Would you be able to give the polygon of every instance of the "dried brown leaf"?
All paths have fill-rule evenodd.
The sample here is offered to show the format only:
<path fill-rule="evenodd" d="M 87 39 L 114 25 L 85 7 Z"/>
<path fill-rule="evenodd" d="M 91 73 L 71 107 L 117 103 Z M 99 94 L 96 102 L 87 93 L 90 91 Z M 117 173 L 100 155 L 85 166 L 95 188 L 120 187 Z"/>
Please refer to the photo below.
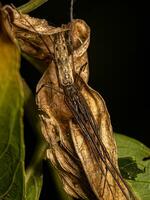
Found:
<path fill-rule="evenodd" d="M 40 113 L 42 132 L 50 146 L 47 152 L 47 157 L 53 164 L 56 168 L 62 180 L 67 193 L 77 198 L 102 199 L 110 200 L 115 199 L 126 200 L 131 198 L 124 196 L 117 183 L 111 173 L 110 173 L 106 164 L 111 168 L 112 167 L 103 151 L 102 147 L 95 141 L 95 144 L 102 154 L 106 163 L 103 163 L 100 156 L 98 155 L 98 160 L 96 159 L 95 154 L 96 152 L 92 150 L 93 145 L 83 134 L 78 124 L 77 124 L 71 111 L 64 100 L 63 90 L 59 87 L 55 63 L 52 63 L 44 74 L 37 87 L 38 94 L 37 95 L 37 104 L 41 112 Z M 85 99 L 99 127 L 100 138 L 105 146 L 113 164 L 118 171 L 116 146 L 112 131 L 109 115 L 103 99 L 97 92 L 92 89 L 80 78 L 80 82 L 78 79 L 78 88 L 80 88 L 80 93 Z M 128 190 L 121 181 L 115 172 L 117 179 L 125 193 L 129 196 Z M 92 134 L 92 130 L 89 129 L 89 134 Z M 47 84 L 51 82 L 51 86 Z M 48 85 L 45 87 L 41 87 L 44 85 Z"/>
<path fill-rule="evenodd" d="M 37 58 L 41 60 L 45 60 L 45 62 L 50 62 L 52 59 L 54 53 L 52 37 L 51 36 L 57 33 L 65 31 L 70 30 L 70 35 L 73 45 L 74 57 L 77 58 L 81 57 L 86 51 L 89 45 L 90 39 L 90 30 L 88 26 L 83 20 L 77 19 L 66 25 L 62 25 L 62 27 L 59 27 L 49 26 L 46 20 L 44 19 L 40 19 L 32 17 L 26 14 L 21 14 L 14 8 L 8 5 L 2 8 L 4 9 L 7 14 L 9 18 L 9 22 L 11 25 L 12 30 L 16 38 L 19 42 L 21 48 L 23 52 L 35 58 Z"/>
<path fill-rule="evenodd" d="M 54 63 L 52 63 L 44 74 L 42 78 L 37 87 L 37 92 L 41 88 L 43 84 L 46 84 L 52 81 L 52 88 L 43 87 L 38 93 L 37 98 L 37 104 L 40 110 L 40 115 L 42 132 L 45 138 L 50 146 L 47 152 L 47 157 L 52 163 L 58 171 L 61 178 L 64 184 L 64 188 L 67 193 L 77 198 L 78 197 L 86 198 L 87 194 L 91 192 L 91 196 L 93 195 L 80 161 L 75 150 L 73 142 L 71 136 L 71 132 L 69 122 L 73 118 L 72 114 L 66 105 L 64 101 L 64 96 L 61 94 L 62 90 L 58 88 L 58 84 L 56 68 Z"/>

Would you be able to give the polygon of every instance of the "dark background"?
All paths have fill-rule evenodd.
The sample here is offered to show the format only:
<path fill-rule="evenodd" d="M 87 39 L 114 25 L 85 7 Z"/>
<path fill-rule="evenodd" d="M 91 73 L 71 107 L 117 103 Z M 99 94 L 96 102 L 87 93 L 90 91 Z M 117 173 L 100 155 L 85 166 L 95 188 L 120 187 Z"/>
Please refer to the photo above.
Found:
<path fill-rule="evenodd" d="M 90 65 L 90 76 L 89 85 L 91 86 L 101 94 L 105 100 L 110 114 L 113 128 L 115 132 L 125 134 L 138 140 L 149 146 L 150 123 L 149 82 L 149 66 L 150 33 L 149 29 L 150 15 L 148 3 L 142 1 L 138 2 L 130 1 L 118 1 L 80 0 L 76 0 L 74 4 L 74 18 L 80 18 L 85 20 L 91 29 L 91 40 L 89 49 L 88 49 Z M 57 26 L 58 25 L 69 22 L 70 9 L 69 11 L 70 4 L 69 0 L 50 0 L 35 11 L 31 13 L 31 15 L 39 18 L 45 18 L 52 24 Z M 45 192 L 49 191 L 48 186 L 43 191 L 41 199 L 46 199 Z M 21 71 L 26 78 L 26 68 Z M 49 173 L 46 166 L 44 166 L 46 173 Z M 13 3 L 17 6 L 19 5 L 15 0 Z M 48 181 L 47 176 L 43 179 Z M 35 81 L 36 82 L 38 78 L 36 76 Z"/>

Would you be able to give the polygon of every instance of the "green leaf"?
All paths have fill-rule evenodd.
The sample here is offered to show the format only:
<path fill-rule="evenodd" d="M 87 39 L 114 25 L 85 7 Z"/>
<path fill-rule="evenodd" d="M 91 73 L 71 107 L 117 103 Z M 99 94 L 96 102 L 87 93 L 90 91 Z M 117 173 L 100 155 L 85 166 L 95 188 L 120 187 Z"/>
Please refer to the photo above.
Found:
<path fill-rule="evenodd" d="M 139 199 L 144 200 L 149 200 L 150 198 L 150 149 L 138 141 L 129 137 L 123 135 L 117 134 L 116 135 L 116 140 L 118 148 L 120 170 L 123 176 L 129 183 L 132 187 L 133 190 Z"/>
<path fill-rule="evenodd" d="M 0 26 L 0 200 L 13 200 L 13 199 L 17 200 L 24 199 L 25 190 L 24 183 L 24 152 L 23 129 L 23 103 L 22 82 L 19 75 L 20 57 L 20 53 L 15 45 L 7 35 L 7 34 L 2 31 Z"/>
<path fill-rule="evenodd" d="M 30 0 L 29 2 L 17 8 L 19 11 L 25 14 L 26 13 L 28 13 L 36 9 L 49 0 Z"/>

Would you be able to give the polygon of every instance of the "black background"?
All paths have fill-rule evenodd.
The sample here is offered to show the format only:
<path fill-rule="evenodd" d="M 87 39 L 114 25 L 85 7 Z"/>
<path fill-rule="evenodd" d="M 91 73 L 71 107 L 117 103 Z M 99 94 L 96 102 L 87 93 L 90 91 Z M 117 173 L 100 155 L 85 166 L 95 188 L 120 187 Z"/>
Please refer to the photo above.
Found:
<path fill-rule="evenodd" d="M 148 3 L 143 1 L 138 2 L 130 1 L 118 1 L 80 0 L 76 0 L 74 4 L 74 18 L 80 18 L 85 20 L 91 29 L 91 39 L 90 46 L 88 50 L 90 67 L 90 76 L 89 85 L 91 86 L 101 94 L 105 100 L 110 114 L 113 128 L 115 132 L 125 134 L 138 140 L 149 146 L 150 123 L 149 80 L 149 70 L 150 66 L 149 62 L 150 46 L 150 33 L 149 29 L 150 15 Z M 35 11 L 31 13 L 31 15 L 39 18 L 45 18 L 52 24 L 57 26 L 58 25 L 69 22 L 70 9 L 69 11 L 70 4 L 69 0 L 50 0 Z M 46 199 L 45 192 L 49 191 L 48 186 L 43 191 L 41 199 Z M 25 68 L 23 71 L 24 76 L 27 77 Z M 17 2 L 13 1 L 14 5 L 18 6 Z M 34 78 L 37 82 L 37 77 Z"/>

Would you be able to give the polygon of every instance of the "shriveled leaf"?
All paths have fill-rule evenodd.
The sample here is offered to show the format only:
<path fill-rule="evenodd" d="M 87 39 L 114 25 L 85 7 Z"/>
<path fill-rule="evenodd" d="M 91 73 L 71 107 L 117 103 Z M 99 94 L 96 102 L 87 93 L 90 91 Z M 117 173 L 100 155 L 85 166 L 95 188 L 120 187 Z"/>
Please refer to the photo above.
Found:
<path fill-rule="evenodd" d="M 71 31 L 67 33 L 61 32 L 51 36 L 54 48 L 54 56 L 55 60 L 49 64 L 49 66 L 40 80 L 37 86 L 37 96 L 36 101 L 40 111 L 39 115 L 41 120 L 41 127 L 43 135 L 50 146 L 50 147 L 47 151 L 47 158 L 50 160 L 57 170 L 62 180 L 65 191 L 72 197 L 86 199 L 105 199 L 109 200 L 116 199 L 122 200 L 135 199 L 130 190 L 122 178 L 118 169 L 116 147 L 112 132 L 111 123 L 104 100 L 99 94 L 87 85 L 88 73 L 88 58 L 86 53 L 90 37 L 90 30 L 85 23 L 80 20 L 70 23 Z M 67 39 L 70 38 L 71 42 Z"/>
<path fill-rule="evenodd" d="M 19 13 L 17 10 L 10 6 L 5 6 L 5 11 L 9 16 L 9 20 L 11 24 L 13 32 L 18 41 L 22 51 L 26 56 L 28 60 L 35 64 L 35 66 L 39 69 L 43 71 L 44 69 L 41 64 L 40 69 L 37 60 L 43 61 L 47 65 L 53 60 L 55 52 L 54 51 L 54 38 L 53 36 L 60 32 L 65 32 L 69 31 L 69 37 L 72 42 L 70 45 L 70 51 L 73 51 L 74 63 L 76 69 L 74 70 L 78 71 L 82 65 L 88 65 L 87 53 L 86 52 L 89 45 L 90 39 L 90 28 L 83 20 L 79 19 L 74 20 L 67 24 L 65 24 L 60 27 L 49 26 L 47 21 L 43 19 L 33 18 L 26 14 Z M 89 66 L 85 67 L 86 73 L 86 79 L 88 74 L 88 67 Z M 69 38 L 68 41 L 69 43 Z"/>
<path fill-rule="evenodd" d="M 110 121 L 107 109 L 101 96 L 93 90 L 78 76 L 77 88 L 83 88 L 78 92 L 73 87 L 75 94 L 66 94 L 68 91 L 62 95 L 62 91 L 58 86 L 58 82 L 55 63 L 51 63 L 36 87 L 38 92 L 36 100 L 40 111 L 39 113 L 41 121 L 41 127 L 43 135 L 50 146 L 50 147 L 47 151 L 47 157 L 55 167 L 57 169 L 63 183 L 63 187 L 68 194 L 76 198 L 89 199 L 111 199 L 128 200 L 129 192 L 121 177 L 118 174 L 116 147 L 112 132 Z M 90 113 L 89 109 L 91 108 L 93 112 L 94 118 L 99 126 L 100 132 L 102 140 L 101 144 L 99 141 L 95 141 L 94 135 L 97 135 L 89 123 L 86 128 L 88 130 L 85 135 L 82 131 L 82 123 L 80 128 L 78 124 L 75 120 L 72 120 L 74 116 L 74 110 L 72 109 L 75 104 L 77 108 L 82 107 L 82 111 Z M 106 150 L 101 146 L 102 142 L 107 150 L 115 167 L 110 169 L 111 166 L 109 156 L 106 157 Z M 80 117 L 83 121 L 86 118 L 82 116 L 83 112 L 76 112 L 76 117 Z M 92 143 L 88 136 L 88 135 L 93 138 Z M 104 172 L 108 167 L 111 171 Z M 51 89 L 51 85 L 46 83 L 52 83 L 53 90 Z M 90 122 L 90 120 L 86 120 L 85 124 Z M 119 182 L 121 186 L 120 189 L 117 184 Z M 122 191 L 126 192 L 124 197 Z M 72 104 L 71 99 L 76 103 Z M 44 85 L 49 87 L 41 87 Z M 113 178 L 117 176 L 117 180 Z M 87 102 L 87 108 L 85 106 Z M 102 156 L 100 152 L 103 152 Z M 69 108 L 68 104 L 71 105 Z M 136 199 L 132 197 L 131 199 Z"/>
<path fill-rule="evenodd" d="M 10 17 L 10 24 L 11 22 L 13 32 L 18 40 L 21 47 L 22 51 L 36 58 L 50 62 L 52 56 L 51 54 L 53 51 L 53 46 L 52 42 L 50 38 L 50 35 L 59 32 L 64 31 L 64 28 L 49 26 L 47 21 L 45 19 L 41 19 L 30 17 L 29 15 L 20 13 L 15 9 L 12 7 L 8 5 L 9 6 L 5 6 L 5 11 Z"/>
<path fill-rule="evenodd" d="M 23 129 L 23 121 L 22 123 L 23 115 L 23 102 L 22 83 L 20 79 L 19 73 L 20 57 L 20 53 L 15 45 L 9 37 L 6 32 L 3 31 L 0 23 L 0 200 L 10 200 L 14 199 L 17 200 L 24 199 L 24 167 L 24 152 Z"/>
<path fill-rule="evenodd" d="M 138 141 L 129 137 L 123 135 L 117 134 L 116 135 L 116 139 L 118 148 L 120 169 L 125 179 L 131 184 L 132 188 L 139 198 L 139 199 L 144 200 L 149 200 L 150 198 L 150 149 Z"/>

